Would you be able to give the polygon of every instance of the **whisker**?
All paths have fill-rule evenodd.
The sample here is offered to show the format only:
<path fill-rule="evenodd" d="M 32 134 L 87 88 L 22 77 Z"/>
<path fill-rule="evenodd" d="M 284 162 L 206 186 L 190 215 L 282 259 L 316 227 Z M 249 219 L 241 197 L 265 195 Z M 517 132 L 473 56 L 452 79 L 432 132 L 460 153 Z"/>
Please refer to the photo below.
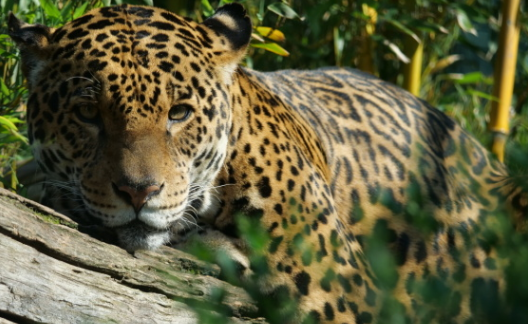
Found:
<path fill-rule="evenodd" d="M 80 79 L 92 82 L 92 83 L 96 82 L 94 80 L 86 77 L 80 76 L 74 76 L 72 77 L 71 77 L 65 80 L 65 81 L 69 81 L 75 79 Z"/>

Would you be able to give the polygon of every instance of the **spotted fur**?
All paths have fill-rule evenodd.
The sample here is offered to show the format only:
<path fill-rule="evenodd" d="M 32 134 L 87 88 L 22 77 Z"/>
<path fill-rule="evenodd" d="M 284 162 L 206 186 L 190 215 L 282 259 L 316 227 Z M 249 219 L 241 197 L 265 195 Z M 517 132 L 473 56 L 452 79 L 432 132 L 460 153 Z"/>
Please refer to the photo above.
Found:
<path fill-rule="evenodd" d="M 11 15 L 9 32 L 20 48 L 30 92 L 28 103 L 29 135 L 37 160 L 55 189 L 48 188 L 46 199 L 51 206 L 75 216 L 83 215 L 115 230 L 122 246 L 128 250 L 155 248 L 172 240 L 180 242 L 198 222 L 209 227 L 199 234 L 218 251 L 226 249 L 264 295 L 293 297 L 299 303 L 297 312 L 282 311 L 284 322 L 371 323 L 390 318 L 385 307 L 388 301 L 402 309 L 407 323 L 426 318 L 428 323 L 451 323 L 482 319 L 474 302 L 479 286 L 498 293 L 503 282 L 495 250 L 479 245 L 478 225 L 491 219 L 496 211 L 511 210 L 509 200 L 525 203 L 519 189 L 510 184 L 505 166 L 490 158 L 485 149 L 447 116 L 406 92 L 369 75 L 351 69 L 329 68 L 312 71 L 286 71 L 263 73 L 237 66 L 250 40 L 251 23 L 240 4 L 225 5 L 201 24 L 157 8 L 124 5 L 97 9 L 57 29 L 24 24 Z M 255 266 L 249 262 L 248 238 L 237 231 L 235 214 L 257 221 L 270 237 L 263 260 L 268 274 L 251 279 Z M 434 299 L 417 295 L 413 282 L 430 281 L 452 288 L 449 307 L 435 310 Z M 371 253 L 377 246 L 371 237 L 379 237 L 393 257 L 397 270 L 388 277 L 376 264 L 378 256 Z"/>

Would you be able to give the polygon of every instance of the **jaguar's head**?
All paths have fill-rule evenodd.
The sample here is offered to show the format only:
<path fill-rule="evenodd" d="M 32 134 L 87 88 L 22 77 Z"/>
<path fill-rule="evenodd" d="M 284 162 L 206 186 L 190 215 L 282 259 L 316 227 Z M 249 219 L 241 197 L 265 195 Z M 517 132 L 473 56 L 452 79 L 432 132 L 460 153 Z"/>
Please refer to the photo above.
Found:
<path fill-rule="evenodd" d="M 229 90 L 238 63 L 244 55 L 251 35 L 251 23 L 241 5 L 231 4 L 221 8 L 210 18 L 199 24 L 161 9 L 126 5 L 97 9 L 55 30 L 41 25 L 27 25 L 11 15 L 9 19 L 9 33 L 20 49 L 23 70 L 29 85 L 28 113 L 29 135 L 37 161 L 50 180 L 70 187 L 89 213 L 105 225 L 116 229 L 122 245 L 129 250 L 156 247 L 168 241 L 172 233 L 192 220 L 192 213 L 214 211 L 213 181 L 225 162 L 232 116 Z"/>

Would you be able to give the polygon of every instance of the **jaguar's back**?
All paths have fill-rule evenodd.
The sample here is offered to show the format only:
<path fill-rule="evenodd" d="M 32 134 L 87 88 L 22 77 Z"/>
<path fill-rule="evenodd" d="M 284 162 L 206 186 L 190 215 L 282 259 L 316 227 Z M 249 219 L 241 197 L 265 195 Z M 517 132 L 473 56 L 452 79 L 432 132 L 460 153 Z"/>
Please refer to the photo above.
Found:
<path fill-rule="evenodd" d="M 321 186 L 331 197 L 343 235 L 350 241 L 359 241 L 362 252 L 373 258 L 377 256 L 369 254 L 369 242 L 373 242 L 373 237 L 386 242 L 394 255 L 397 271 L 384 288 L 399 296 L 412 294 L 412 283 L 421 279 L 438 280 L 447 286 L 454 287 L 450 295 L 459 305 L 455 313 L 451 308 L 439 316 L 463 319 L 471 317 L 472 288 L 483 282 L 492 286 L 503 284 L 501 273 L 495 265 L 503 261 L 496 260 L 495 252 L 480 246 L 482 225 L 495 221 L 494 216 L 512 210 L 505 201 L 519 195 L 521 190 L 511 185 L 505 167 L 493 159 L 483 147 L 447 116 L 401 89 L 359 71 L 332 68 L 313 71 L 285 71 L 270 73 L 246 72 L 250 81 L 264 87 L 265 92 L 257 97 L 266 98 L 266 94 L 273 93 L 271 99 L 257 101 L 257 109 L 252 109 L 243 116 L 256 128 L 268 136 L 251 140 L 251 148 L 266 147 L 266 138 L 272 138 L 275 129 L 286 138 L 294 137 L 302 156 L 313 156 L 318 172 L 314 175 L 298 178 L 295 172 L 286 172 L 280 181 L 272 178 L 270 186 L 274 188 L 285 182 L 294 188 L 301 187 L 297 195 L 302 198 L 302 189 L 317 187 L 317 180 L 322 178 L 327 187 Z M 296 152 L 284 168 L 288 170 L 303 163 Z M 285 116 L 294 111 L 294 125 L 277 123 L 277 116 L 282 120 L 293 119 Z M 259 107 L 263 101 L 272 112 L 268 119 Z M 414 300 L 411 304 L 428 310 L 427 301 Z M 289 107 L 287 114 L 281 113 L 281 105 Z M 374 267 L 373 272 L 387 271 Z"/>
<path fill-rule="evenodd" d="M 373 270 L 387 286 L 381 286 L 397 296 L 403 296 L 410 313 L 437 307 L 438 300 L 415 299 L 411 296 L 429 283 L 438 281 L 452 289 L 449 295 L 455 305 L 441 305 L 446 308 L 436 316 L 440 323 L 447 319 L 464 321 L 474 313 L 478 291 L 489 287 L 504 287 L 502 270 L 497 264 L 504 265 L 506 261 L 498 259 L 495 251 L 484 245 L 483 224 L 500 223 L 500 214 L 515 213 L 522 216 L 526 211 L 526 202 L 520 210 L 511 206 L 511 200 L 525 197 L 521 190 L 511 183 L 506 167 L 498 162 L 470 135 L 463 130 L 449 117 L 403 90 L 365 73 L 353 70 L 329 68 L 313 71 L 284 71 L 273 73 L 247 72 L 269 91 L 277 94 L 282 101 L 306 121 L 320 142 L 319 156 L 324 156 L 324 176 L 328 179 L 329 191 L 337 210 L 337 217 L 344 225 L 347 238 L 360 241 L 362 250 L 374 264 Z M 393 254 L 397 272 L 388 276 L 376 263 L 377 254 L 369 254 L 369 244 L 378 244 L 377 240 L 385 242 Z M 314 179 L 305 177 L 300 183 L 308 187 Z M 254 118 L 264 124 L 260 116 Z M 498 294 L 494 288 L 490 292 Z"/>

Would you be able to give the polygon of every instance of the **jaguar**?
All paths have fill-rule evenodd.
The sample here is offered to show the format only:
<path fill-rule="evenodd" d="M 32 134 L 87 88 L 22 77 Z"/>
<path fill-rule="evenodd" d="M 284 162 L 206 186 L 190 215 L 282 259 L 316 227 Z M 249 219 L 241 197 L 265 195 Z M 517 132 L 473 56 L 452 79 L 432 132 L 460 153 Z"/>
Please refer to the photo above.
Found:
<path fill-rule="evenodd" d="M 27 106 L 28 135 L 38 164 L 47 177 L 43 201 L 65 214 L 112 229 L 122 247 L 130 252 L 200 239 L 217 252 L 225 252 L 237 263 L 237 270 L 278 312 L 275 323 L 481 323 L 489 320 L 487 307 L 479 298 L 483 295 L 493 301 L 504 289 L 503 261 L 494 247 L 483 243 L 481 225 L 496 222 L 495 214 L 507 212 L 513 224 L 522 220 L 526 210 L 526 195 L 512 180 L 505 166 L 493 158 L 480 143 L 442 112 L 396 86 L 351 68 L 325 68 L 309 71 L 290 70 L 264 73 L 240 66 L 251 39 L 252 24 L 243 6 L 233 3 L 220 7 L 212 16 L 199 23 L 158 8 L 127 5 L 97 8 L 57 29 L 22 22 L 11 13 L 8 22 L 9 34 L 18 46 L 29 91 Z M 241 219 L 257 225 L 268 237 L 259 253 L 252 251 L 251 237 L 240 229 Z M 419 294 L 425 284 L 446 293 Z M 388 260 L 393 267 L 386 268 L 381 260 Z"/>

